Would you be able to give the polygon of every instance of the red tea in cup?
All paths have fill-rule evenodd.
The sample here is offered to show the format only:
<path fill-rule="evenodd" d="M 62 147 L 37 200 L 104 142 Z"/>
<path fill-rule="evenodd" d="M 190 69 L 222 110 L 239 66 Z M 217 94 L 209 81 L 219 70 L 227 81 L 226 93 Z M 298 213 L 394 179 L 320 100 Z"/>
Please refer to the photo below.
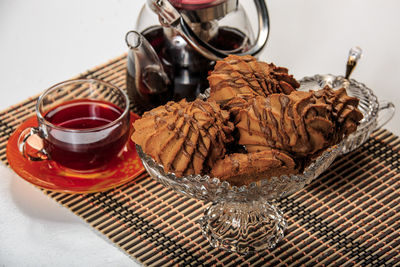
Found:
<path fill-rule="evenodd" d="M 48 137 L 45 141 L 45 150 L 51 155 L 51 159 L 68 168 L 82 170 L 99 168 L 106 165 L 108 161 L 119 153 L 124 146 L 128 138 L 128 131 L 126 131 L 124 125 L 119 124 L 109 127 L 106 126 L 111 124 L 119 118 L 123 114 L 123 110 L 110 102 L 86 99 L 73 100 L 57 106 L 46 113 L 44 119 L 61 129 L 56 128 L 51 130 Z M 75 132 L 72 130 L 77 130 L 80 132 Z M 71 131 L 65 131 L 70 128 Z"/>
<path fill-rule="evenodd" d="M 39 126 L 28 128 L 21 133 L 19 141 L 19 147 L 24 156 L 32 160 L 50 160 L 67 168 L 78 171 L 96 171 L 104 167 L 122 151 L 129 137 L 130 118 L 128 97 L 124 91 L 108 83 L 92 79 L 67 81 L 56 85 L 47 90 L 39 97 L 36 110 Z M 27 141 L 33 135 L 42 139 L 43 147 L 34 150 L 27 146 Z"/>

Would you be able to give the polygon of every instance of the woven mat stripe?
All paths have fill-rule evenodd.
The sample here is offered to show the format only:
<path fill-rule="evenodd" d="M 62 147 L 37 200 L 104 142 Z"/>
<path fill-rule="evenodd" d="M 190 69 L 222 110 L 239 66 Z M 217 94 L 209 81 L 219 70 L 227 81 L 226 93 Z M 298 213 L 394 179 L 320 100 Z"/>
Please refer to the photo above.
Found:
<path fill-rule="evenodd" d="M 14 114 L 12 113 L 8 113 L 2 122 L 5 124 L 7 124 L 12 127 L 19 125 L 19 123 L 29 116 L 32 116 L 34 111 L 35 111 L 35 104 L 36 100 L 31 104 L 33 104 L 31 107 L 25 106 L 22 108 L 21 108 L 20 112 Z"/>
<path fill-rule="evenodd" d="M 385 170 L 383 169 L 379 170 L 381 171 Z M 358 189 L 360 188 L 355 188 Z"/>
<path fill-rule="evenodd" d="M 299 240 L 294 240 L 297 241 L 302 242 L 302 236 L 301 236 L 297 239 Z M 313 241 L 317 241 L 319 240 L 314 237 L 316 236 L 312 236 L 316 239 Z M 305 245 L 312 245 L 309 243 L 307 244 Z M 285 249 L 286 253 L 288 253 L 287 249 L 286 251 Z M 289 234 L 287 237 L 290 238 Z M 296 223 L 296 221 L 292 221 L 295 223 Z M 294 234 L 297 235 L 297 233 Z M 321 244 L 323 244 L 322 241 Z M 310 233 L 309 235 L 311 236 Z M 299 251 L 301 251 L 300 249 Z M 302 219 L 303 221 L 303 218 Z M 297 228 L 297 225 L 296 226 Z"/>
<path fill-rule="evenodd" d="M 143 245 L 143 244 L 142 243 L 142 245 Z"/>
<path fill-rule="evenodd" d="M 312 236 L 309 231 L 305 230 L 300 224 L 294 224 L 294 227 L 298 229 L 301 229 L 302 232 L 306 234 L 310 237 L 315 238 L 313 239 L 318 240 L 314 237 L 316 236 Z M 293 262 L 297 262 L 298 263 L 297 259 L 296 259 L 293 261 L 293 257 L 291 256 L 285 255 L 287 256 L 281 256 L 281 258 L 284 258 L 289 259 Z M 284 253 L 287 254 L 288 254 L 288 250 L 285 248 L 283 247 L 278 248 L 278 250 L 286 252 Z M 301 249 L 295 246 L 292 246 L 291 242 L 287 243 L 288 246 L 293 247 L 298 251 Z M 324 244 L 322 241 L 320 244 L 325 246 L 326 248 L 330 248 L 330 245 L 328 244 Z M 301 236 L 299 242 L 300 242 L 304 243 L 304 239 L 303 241 Z M 289 239 L 290 238 L 288 234 L 287 237 L 287 239 Z M 292 219 L 291 221 L 294 223 L 295 223 Z M 287 242 L 289 241 L 287 240 L 286 240 L 284 241 Z M 337 251 L 334 249 L 333 247 L 334 251 Z M 308 245 L 307 243 L 306 245 Z"/>
<path fill-rule="evenodd" d="M 288 264 L 288 259 L 291 263 L 295 263 L 299 264 L 299 259 L 293 258 L 293 255 L 297 253 L 302 251 L 302 249 L 314 242 L 319 240 L 309 230 L 301 224 L 285 214 L 285 216 L 288 222 L 289 226 L 287 230 L 287 234 L 279 246 L 275 249 L 273 254 L 280 259 L 286 259 L 285 261 L 280 260 L 280 264 Z M 323 246 L 323 250 L 331 249 L 330 245 L 319 241 L 319 245 Z M 266 255 L 266 260 L 269 260 L 271 255 Z M 294 232 L 298 230 L 301 234 Z"/>
<path fill-rule="evenodd" d="M 328 180 L 329 181 L 322 179 L 324 178 L 319 178 L 317 179 L 324 182 L 320 182 L 321 187 L 322 186 L 326 186 L 324 187 L 328 186 L 325 184 L 330 181 Z M 322 195 L 322 192 L 325 192 L 320 190 L 322 189 L 319 187 L 314 187 L 314 190 L 318 189 L 317 190 L 317 192 L 321 192 Z M 295 197 L 291 196 L 288 198 L 295 198 L 296 200 L 294 201 L 302 201 L 302 199 L 301 198 L 296 199 Z M 339 181 L 335 176 L 329 176 L 332 178 Z M 328 174 L 334 173 L 333 172 L 332 167 L 331 170 Z M 360 153 L 357 153 L 357 155 L 360 155 Z M 367 159 L 367 162 L 369 162 L 369 159 Z M 311 193 L 314 193 L 310 191 L 308 191 Z M 326 196 L 327 195 L 323 196 L 326 197 Z M 337 181 L 336 183 L 338 183 Z"/>
<path fill-rule="evenodd" d="M 95 70 L 91 71 L 90 70 L 78 76 L 78 77 L 95 78 L 102 79 L 106 79 L 116 74 L 118 75 L 116 76 L 122 76 L 118 73 L 120 72 L 124 72 L 125 71 L 126 63 L 126 55 L 123 55 L 114 61 L 110 64 L 106 64 L 104 65 L 100 68 L 96 68 Z"/>
<path fill-rule="evenodd" d="M 302 236 L 297 239 L 299 240 L 294 240 L 300 242 L 301 242 L 305 244 L 307 246 L 311 245 L 311 243 L 305 243 L 303 239 L 302 241 Z M 303 251 L 301 250 L 297 247 L 295 245 L 295 249 L 300 252 Z M 288 250 L 284 249 L 282 250 L 286 252 L 284 253 L 288 253 Z M 314 237 L 315 238 L 313 242 L 318 241 L 318 239 Z M 321 242 L 319 243 L 322 245 L 325 243 Z M 299 224 L 297 224 L 296 227 L 299 227 Z M 309 236 L 313 236 L 309 233 L 308 232 Z M 307 232 L 303 230 L 305 229 L 303 229 L 301 230 L 304 232 Z M 287 235 L 288 240 L 289 239 L 289 235 Z M 309 196 L 306 197 L 309 199 Z M 315 245 L 313 248 L 315 249 Z M 301 201 L 301 200 L 302 199 L 298 200 Z M 295 221 L 292 222 L 295 223 Z M 286 239 L 285 241 L 287 241 Z"/>
<path fill-rule="evenodd" d="M 331 191 L 330 189 L 330 191 L 335 193 L 337 196 L 338 192 L 337 192 L 332 189 Z M 345 196 L 342 196 L 342 199 L 345 200 Z M 334 203 L 336 204 L 340 204 L 340 202 L 336 202 L 338 203 Z M 371 176 L 372 179 L 375 177 Z M 352 183 L 352 184 L 356 185 L 353 183 Z M 353 190 L 355 190 L 354 188 Z"/>
<path fill-rule="evenodd" d="M 329 176 L 332 180 L 327 179 L 325 178 L 337 171 L 337 167 L 338 168 L 346 169 L 342 165 L 347 163 L 350 158 L 355 158 L 358 160 L 364 160 L 365 162 L 369 162 L 373 156 L 366 152 L 362 152 L 365 150 L 361 149 L 360 149 L 356 151 L 352 153 L 343 156 L 334 162 L 327 172 L 319 177 L 317 181 L 324 181 L 320 183 L 321 186 L 325 186 L 325 183 L 331 183 L 333 179 L 334 180 L 340 181 L 338 178 L 337 180 L 335 176 Z M 299 192 L 298 192 L 288 197 L 294 199 L 294 201 L 299 202 L 304 202 L 304 200 L 301 193 Z M 321 188 L 318 186 L 314 186 L 312 191 L 308 190 L 312 193 L 318 194 L 319 193 Z M 376 162 L 381 160 L 377 158 L 373 160 Z M 364 145 L 365 146 L 366 145 L 371 146 L 371 142 Z M 375 145 L 379 145 L 376 142 Z"/>
<path fill-rule="evenodd" d="M 314 186 L 308 190 L 310 193 L 317 194 L 321 194 L 325 191 L 321 191 L 322 187 L 335 186 L 340 186 L 340 182 L 343 180 L 337 179 L 336 175 L 343 175 L 344 172 L 346 172 L 350 175 L 356 175 L 356 173 L 350 174 L 347 168 L 348 167 L 355 169 L 348 163 L 351 157 L 363 163 L 369 163 L 372 159 L 373 163 L 379 162 L 379 159 L 374 159 L 373 156 L 368 153 L 364 150 L 358 150 L 353 154 L 342 157 L 334 163 L 330 169 L 317 179 L 321 182 L 317 184 L 314 183 Z M 303 202 L 303 198 L 296 198 L 297 194 L 288 197 L 293 198 L 295 202 Z"/>
<path fill-rule="evenodd" d="M 0 137 L 8 138 L 12 133 L 15 130 L 16 126 L 23 122 L 24 119 L 29 116 L 34 114 L 33 113 L 34 109 L 27 109 L 26 111 L 25 106 L 23 109 L 22 107 L 20 113 L 14 114 L 8 113 L 6 112 L 2 114 L 0 114 L 0 128 L 1 130 Z M 4 141 L 5 143 L 5 139 L 2 139 L 2 143 Z M 22 114 L 22 116 L 18 115 Z"/>
<path fill-rule="evenodd" d="M 181 216 L 183 220 L 186 220 L 187 219 L 189 214 L 188 215 L 189 210 L 185 211 L 186 210 L 181 210 L 180 212 L 183 213 Z M 199 213 L 195 216 L 197 217 L 192 219 L 197 220 L 198 217 L 202 214 L 202 210 L 200 209 Z M 201 237 L 201 236 L 197 230 L 196 233 L 197 231 L 196 235 L 200 237 Z M 172 193 L 172 196 L 178 196 L 174 193 Z M 192 222 L 193 226 L 197 226 L 193 223 Z M 193 205 L 190 204 L 190 206 L 193 206 Z M 168 221 L 165 222 L 168 223 Z M 190 207 L 192 208 L 194 207 Z M 179 213 L 179 209 L 178 211 Z M 142 210 L 141 212 L 143 212 Z"/>
<path fill-rule="evenodd" d="M 172 193 L 173 194 L 171 195 L 176 197 L 176 194 Z M 159 186 L 162 188 L 160 184 Z M 200 215 L 200 214 L 199 213 L 199 215 Z"/>
<path fill-rule="evenodd" d="M 22 102 L 11 106 L 8 109 L 0 111 L 0 119 L 4 114 L 11 113 L 17 113 L 23 108 L 26 106 L 34 105 L 36 104 L 36 100 L 39 96 L 40 95 L 36 95 L 28 98 Z"/>
<path fill-rule="evenodd" d="M 146 227 L 146 225 L 137 214 L 131 213 L 129 214 L 135 216 L 139 219 L 141 224 L 134 225 L 134 221 L 132 221 L 130 217 L 126 217 L 116 210 L 110 211 L 112 210 L 105 210 L 105 214 L 111 215 L 111 219 L 118 222 L 120 224 L 126 229 L 128 229 L 129 234 L 138 240 L 140 247 L 143 247 L 145 241 L 148 241 L 144 231 L 141 231 L 140 227 Z M 95 199 L 87 199 L 91 205 L 96 205 L 94 206 L 100 207 L 101 210 L 111 208 L 104 203 L 100 199 L 102 195 L 91 196 Z M 164 258 L 169 262 L 173 260 L 167 258 L 163 254 L 152 247 L 152 243 L 148 243 L 147 248 L 150 248 L 148 252 L 155 256 L 161 255 Z M 137 257 L 140 261 L 140 257 L 144 256 L 146 255 L 140 252 L 144 252 L 136 248 Z M 127 244 L 129 245 L 122 244 L 122 248 L 128 249 L 134 245 L 131 244 Z M 137 231 L 131 231 L 133 227 Z"/>
<path fill-rule="evenodd" d="M 183 214 L 182 218 L 185 218 Z M 198 215 L 200 215 L 199 213 Z"/>
<path fill-rule="evenodd" d="M 350 236 L 350 238 L 351 238 L 351 237 Z"/>
<path fill-rule="evenodd" d="M 290 239 L 290 236 L 286 237 L 282 243 L 285 245 L 279 249 L 285 253 L 277 255 L 282 259 L 284 259 L 283 263 L 290 265 L 294 263 L 297 265 L 301 265 L 301 260 L 306 256 L 305 260 L 310 261 L 314 264 L 318 264 L 319 263 L 318 259 L 313 257 L 308 253 L 312 252 L 311 249 L 315 250 L 320 247 L 322 252 L 329 253 L 339 253 L 333 244 L 333 246 L 329 244 L 318 239 L 309 229 L 305 227 L 301 224 L 297 223 L 291 218 L 288 219 L 288 224 L 292 225 L 294 228 L 299 230 L 303 233 L 302 238 L 296 240 Z M 290 228 L 286 231 L 290 234 Z M 288 240 L 293 240 L 289 243 Z"/>
<path fill-rule="evenodd" d="M 137 211 L 138 211 L 138 210 L 137 209 Z"/>
<path fill-rule="evenodd" d="M 166 262 L 171 262 L 171 264 L 173 260 L 166 255 L 162 253 L 162 251 L 157 250 L 153 247 L 153 243 L 149 240 L 146 238 L 145 233 L 139 228 L 144 225 L 141 225 L 137 224 L 136 226 L 135 224 L 135 231 L 129 231 L 129 232 L 133 237 L 137 239 L 141 246 L 136 251 L 138 260 L 142 260 L 140 259 L 141 253 L 140 255 L 141 251 L 140 249 L 148 249 L 147 252 L 152 254 L 153 255 L 157 255 L 163 256 Z M 94 205 L 101 210 L 104 211 L 104 216 L 106 216 L 122 225 L 127 229 L 133 224 L 130 220 L 124 220 L 124 217 L 121 217 L 113 213 L 109 212 L 109 210 L 104 210 L 108 207 L 107 206 L 100 202 L 101 203 L 88 202 L 92 205 Z M 129 249 L 129 245 L 128 247 L 120 246 L 125 249 Z"/>
<path fill-rule="evenodd" d="M 96 225 L 92 225 L 95 226 L 96 228 Z"/>
<path fill-rule="evenodd" d="M 119 68 L 121 64 L 126 64 L 126 59 L 127 55 L 126 53 L 114 59 L 108 61 L 96 67 L 86 71 L 72 78 L 91 78 L 102 77 L 106 77 L 111 73 L 109 72 L 114 73 L 113 69 L 118 68 Z"/>

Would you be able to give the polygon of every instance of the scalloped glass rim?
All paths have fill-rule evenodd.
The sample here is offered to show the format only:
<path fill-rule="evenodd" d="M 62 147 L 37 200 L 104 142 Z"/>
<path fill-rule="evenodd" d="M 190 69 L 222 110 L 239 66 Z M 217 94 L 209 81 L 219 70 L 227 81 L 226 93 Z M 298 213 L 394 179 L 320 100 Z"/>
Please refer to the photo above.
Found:
<path fill-rule="evenodd" d="M 183 177 L 176 177 L 174 173 L 166 173 L 162 165 L 154 161 L 153 158 L 143 152 L 142 148 L 138 144 L 136 147 L 138 154 L 142 161 L 144 166 L 150 175 L 166 186 L 186 195 L 203 200 L 214 201 L 224 200 L 235 201 L 247 201 L 256 200 L 263 196 L 266 199 L 275 199 L 281 197 L 299 190 L 309 183 L 327 169 L 336 157 L 340 154 L 343 144 L 342 142 L 327 149 L 306 168 L 302 174 L 283 175 L 279 177 L 271 177 L 246 185 L 240 187 L 232 185 L 226 181 L 221 182 L 218 178 L 207 175 L 191 175 Z"/>

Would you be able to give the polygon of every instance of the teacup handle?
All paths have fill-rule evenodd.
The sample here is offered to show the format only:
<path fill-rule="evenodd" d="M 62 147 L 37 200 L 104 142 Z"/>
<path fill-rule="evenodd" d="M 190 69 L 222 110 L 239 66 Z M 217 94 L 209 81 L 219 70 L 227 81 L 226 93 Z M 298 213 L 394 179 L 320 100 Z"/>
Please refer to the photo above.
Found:
<path fill-rule="evenodd" d="M 382 127 L 391 120 L 394 115 L 395 111 L 395 106 L 392 102 L 385 100 L 381 100 L 383 101 L 379 101 L 379 108 L 378 112 L 377 125 L 375 129 L 379 129 Z"/>
<path fill-rule="evenodd" d="M 32 161 L 41 161 L 50 159 L 48 153 L 44 150 L 43 140 L 40 136 L 40 132 L 38 128 L 34 127 L 28 127 L 22 131 L 18 139 L 18 146 L 19 150 L 24 157 Z"/>

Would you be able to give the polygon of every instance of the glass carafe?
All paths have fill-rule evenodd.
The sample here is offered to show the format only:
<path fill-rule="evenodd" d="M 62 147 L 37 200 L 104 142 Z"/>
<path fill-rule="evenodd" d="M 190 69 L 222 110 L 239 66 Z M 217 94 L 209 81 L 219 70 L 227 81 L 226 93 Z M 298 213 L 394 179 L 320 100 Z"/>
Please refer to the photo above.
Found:
<path fill-rule="evenodd" d="M 136 26 L 136 30 L 144 36 L 156 53 L 171 83 L 172 92 L 167 100 L 179 100 L 183 98 L 193 100 L 198 94 L 203 92 L 208 87 L 207 74 L 212 70 L 216 60 L 220 59 L 229 54 L 246 54 L 257 55 L 263 48 L 268 38 L 269 24 L 268 14 L 264 0 L 254 0 L 259 16 L 259 27 L 256 39 L 250 22 L 244 8 L 240 5 L 238 0 L 148 0 L 140 12 Z M 128 78 L 130 75 L 133 79 L 126 81 L 129 83 L 140 77 L 136 77 L 130 71 L 130 65 L 136 64 L 132 58 L 128 58 Z"/>

